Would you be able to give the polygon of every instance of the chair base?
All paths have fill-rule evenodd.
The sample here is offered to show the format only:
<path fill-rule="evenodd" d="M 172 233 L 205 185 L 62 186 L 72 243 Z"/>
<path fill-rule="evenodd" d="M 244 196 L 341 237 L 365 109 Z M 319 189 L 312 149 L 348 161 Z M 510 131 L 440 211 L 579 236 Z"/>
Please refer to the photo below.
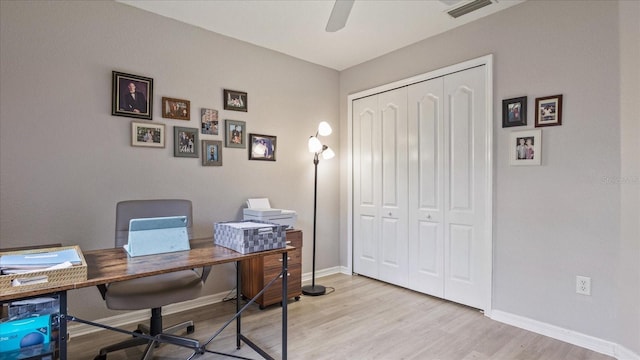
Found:
<path fill-rule="evenodd" d="M 142 357 L 143 360 L 152 359 L 152 354 L 154 349 L 160 345 L 154 341 L 150 341 L 144 338 L 135 337 L 124 341 L 101 348 L 99 353 L 93 360 L 106 360 L 107 354 L 112 352 L 142 345 L 147 345 Z M 185 329 L 187 334 L 191 334 L 195 331 L 195 327 L 193 321 L 186 321 L 161 330 L 161 332 L 157 334 L 153 334 L 149 327 L 143 324 L 139 324 L 137 328 L 134 332 L 152 336 L 158 336 L 167 340 L 171 341 L 171 336 L 163 337 L 162 334 L 174 334 L 179 331 Z M 193 340 L 196 347 L 198 346 L 196 341 Z M 189 339 L 185 339 L 183 340 L 192 341 Z"/>

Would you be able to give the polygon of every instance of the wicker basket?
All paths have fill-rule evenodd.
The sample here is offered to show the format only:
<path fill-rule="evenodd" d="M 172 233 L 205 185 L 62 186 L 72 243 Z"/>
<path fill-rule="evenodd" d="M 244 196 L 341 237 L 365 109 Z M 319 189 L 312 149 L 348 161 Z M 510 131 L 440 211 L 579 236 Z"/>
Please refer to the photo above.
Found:
<path fill-rule="evenodd" d="M 0 253 L 0 255 L 19 254 L 33 254 L 45 252 L 72 249 L 76 250 L 81 260 L 81 264 L 67 268 L 43 271 L 36 271 L 27 273 L 19 274 L 0 275 L 0 294 L 7 295 L 29 291 L 49 288 L 79 283 L 87 280 L 87 264 L 79 246 L 72 246 L 49 248 L 42 248 L 27 250 L 4 252 Z M 41 276 L 47 276 L 46 282 L 13 286 L 11 282 L 15 279 L 28 279 Z"/>

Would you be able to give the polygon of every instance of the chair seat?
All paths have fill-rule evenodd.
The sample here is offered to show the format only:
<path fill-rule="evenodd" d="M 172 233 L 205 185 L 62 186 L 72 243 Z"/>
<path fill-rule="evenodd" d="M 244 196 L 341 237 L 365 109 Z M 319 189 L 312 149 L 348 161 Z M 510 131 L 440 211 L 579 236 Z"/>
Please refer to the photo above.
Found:
<path fill-rule="evenodd" d="M 193 299 L 199 297 L 202 287 L 202 282 L 199 274 L 191 269 L 181 271 L 113 283 L 108 286 L 108 290 L 105 297 L 107 308 L 115 310 L 137 310 L 153 308 L 159 308 L 166 305 Z"/>

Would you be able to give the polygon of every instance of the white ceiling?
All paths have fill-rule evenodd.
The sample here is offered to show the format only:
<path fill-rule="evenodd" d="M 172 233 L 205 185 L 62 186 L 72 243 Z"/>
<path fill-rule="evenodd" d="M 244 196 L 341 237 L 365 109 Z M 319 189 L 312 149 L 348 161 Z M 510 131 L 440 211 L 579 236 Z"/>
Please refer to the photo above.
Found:
<path fill-rule="evenodd" d="M 115 0 L 123 3 L 183 22 L 317 64 L 338 70 L 342 70 L 380 56 L 419 41 L 520 3 L 526 0 L 492 0 L 493 4 L 455 19 L 449 16 L 446 11 L 461 6 L 470 0 L 356 0 L 345 28 L 333 33 L 326 32 L 325 27 L 334 4 L 333 0 L 168 0 L 161 1 L 136 0 Z"/>

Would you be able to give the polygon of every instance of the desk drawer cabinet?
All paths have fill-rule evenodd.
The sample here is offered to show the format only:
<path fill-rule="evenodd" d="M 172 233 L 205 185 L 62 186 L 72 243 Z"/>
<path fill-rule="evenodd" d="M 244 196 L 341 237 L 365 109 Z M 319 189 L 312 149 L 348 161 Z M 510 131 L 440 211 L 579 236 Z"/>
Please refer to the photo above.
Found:
<path fill-rule="evenodd" d="M 276 276 L 280 273 L 282 264 L 282 255 L 277 254 L 241 261 L 241 276 L 242 286 L 241 290 L 244 297 L 250 299 L 256 295 Z M 296 298 L 297 301 L 301 294 L 301 275 L 302 239 L 302 231 L 298 230 L 289 230 L 286 234 L 287 245 L 294 246 L 296 249 L 288 253 L 288 298 Z M 256 300 L 257 304 L 262 308 L 282 301 L 281 297 L 282 291 L 282 285 L 280 281 L 276 281 L 266 292 Z"/>

